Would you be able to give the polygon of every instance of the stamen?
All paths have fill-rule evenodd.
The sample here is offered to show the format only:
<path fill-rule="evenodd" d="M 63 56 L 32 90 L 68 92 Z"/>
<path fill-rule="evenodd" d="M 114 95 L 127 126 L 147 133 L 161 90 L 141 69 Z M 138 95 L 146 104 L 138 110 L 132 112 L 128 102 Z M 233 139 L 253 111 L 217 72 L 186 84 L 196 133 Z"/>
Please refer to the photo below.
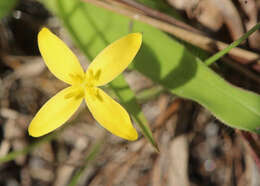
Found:
<path fill-rule="evenodd" d="M 89 75 L 88 79 L 89 77 L 89 79 L 93 79 L 94 75 L 93 70 L 91 68 L 88 73 Z"/>
<path fill-rule="evenodd" d="M 74 96 L 76 92 L 77 91 L 72 91 L 74 92 L 71 92 L 65 95 L 64 98 L 67 99 L 68 99 Z"/>
<path fill-rule="evenodd" d="M 75 98 L 76 100 L 84 97 L 84 92 L 83 91 L 79 91 L 77 94 L 76 96 L 75 94 Z"/>
<path fill-rule="evenodd" d="M 96 96 L 99 101 L 103 102 L 103 99 L 101 95 L 100 94 L 100 93 L 98 89 L 96 89 Z"/>
<path fill-rule="evenodd" d="M 78 74 L 69 74 L 69 75 L 73 81 L 74 82 L 82 82 L 83 81 L 83 77 Z"/>
<path fill-rule="evenodd" d="M 96 99 L 98 94 L 99 94 L 98 91 L 99 90 L 95 87 L 88 87 L 84 90 L 87 91 L 84 93 L 91 95 L 92 98 L 95 99 Z"/>
<path fill-rule="evenodd" d="M 96 73 L 95 74 L 94 78 L 96 79 L 94 80 L 98 80 L 100 77 L 101 73 L 101 69 L 98 69 Z"/>
<path fill-rule="evenodd" d="M 84 90 L 80 87 L 74 87 L 74 90 L 71 91 L 64 96 L 65 99 L 74 98 L 74 99 L 78 99 L 84 97 Z"/>

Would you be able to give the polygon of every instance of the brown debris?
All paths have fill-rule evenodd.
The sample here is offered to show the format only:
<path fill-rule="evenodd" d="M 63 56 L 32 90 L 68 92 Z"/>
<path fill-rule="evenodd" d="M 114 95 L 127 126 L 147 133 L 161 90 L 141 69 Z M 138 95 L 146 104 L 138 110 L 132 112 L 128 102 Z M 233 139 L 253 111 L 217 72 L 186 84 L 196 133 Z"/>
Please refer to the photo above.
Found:
<path fill-rule="evenodd" d="M 189 18 L 194 18 L 203 25 L 209 29 L 210 29 L 215 32 L 217 31 L 225 24 L 229 30 L 230 33 L 233 41 L 239 38 L 244 33 L 243 26 L 240 16 L 236 8 L 232 2 L 231 0 L 191 0 L 193 1 L 185 0 L 186 1 L 180 0 L 168 0 L 169 4 L 170 4 L 174 7 L 181 10 L 185 10 Z"/>
<path fill-rule="evenodd" d="M 241 6 L 243 10 L 247 16 L 247 18 L 245 21 L 245 26 L 247 31 L 249 31 L 252 27 L 258 23 L 258 10 L 256 5 L 256 1 L 254 0 L 249 0 L 245 2 L 244 0 L 239 0 Z M 260 34 L 259 30 L 258 30 L 249 37 L 249 46 L 254 49 L 259 50 L 260 48 Z"/>

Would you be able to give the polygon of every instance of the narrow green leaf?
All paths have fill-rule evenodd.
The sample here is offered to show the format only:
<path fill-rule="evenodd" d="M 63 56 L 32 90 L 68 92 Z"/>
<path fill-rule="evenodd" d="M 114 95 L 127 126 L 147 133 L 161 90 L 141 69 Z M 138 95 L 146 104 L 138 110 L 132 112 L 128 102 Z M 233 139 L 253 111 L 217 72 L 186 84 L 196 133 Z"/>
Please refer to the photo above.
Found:
<path fill-rule="evenodd" d="M 77 0 L 63 1 L 65 0 L 46 0 L 42 1 L 46 6 L 60 17 L 63 21 L 65 26 L 69 31 L 76 43 L 89 59 L 93 59 L 98 53 L 110 43 L 128 33 L 129 23 L 124 23 L 124 32 L 115 32 L 110 28 L 114 26 L 109 23 L 113 23 L 117 20 L 110 20 L 110 16 L 102 14 L 98 14 L 94 15 L 90 13 L 87 4 Z M 110 86 L 114 91 L 120 100 L 120 103 L 127 108 L 137 123 L 141 130 L 144 135 L 153 146 L 158 152 L 158 147 L 153 137 L 147 121 L 141 110 L 141 107 L 137 103 L 134 92 L 132 91 L 122 75 L 117 78 L 111 82 Z M 103 32 L 104 32 L 110 36 L 108 38 Z M 120 21 L 117 25 L 120 26 Z M 102 24 L 102 27 L 99 25 Z"/>
<path fill-rule="evenodd" d="M 148 25 L 136 21 L 133 27 L 135 31 L 143 31 L 144 43 L 142 50 L 139 54 L 136 59 L 134 68 L 153 80 L 154 81 L 162 85 L 173 93 L 185 98 L 191 99 L 201 104 L 207 108 L 219 119 L 228 125 L 237 128 L 256 132 L 260 124 L 260 96 L 252 92 L 243 90 L 231 85 L 210 69 L 203 64 L 199 59 L 194 57 L 193 55 L 177 42 L 171 39 L 165 34 L 158 30 Z"/>
<path fill-rule="evenodd" d="M 5 16 L 9 14 L 10 12 L 15 6 L 17 2 L 17 0 L 1 0 L 0 3 L 0 20 Z"/>
<path fill-rule="evenodd" d="M 228 46 L 224 49 L 218 52 L 203 62 L 208 66 L 212 64 L 229 52 L 232 48 L 236 47 L 242 42 L 246 39 L 257 30 L 260 28 L 260 23 L 257 24 L 247 32 L 243 35 L 237 40 L 233 42 Z"/>

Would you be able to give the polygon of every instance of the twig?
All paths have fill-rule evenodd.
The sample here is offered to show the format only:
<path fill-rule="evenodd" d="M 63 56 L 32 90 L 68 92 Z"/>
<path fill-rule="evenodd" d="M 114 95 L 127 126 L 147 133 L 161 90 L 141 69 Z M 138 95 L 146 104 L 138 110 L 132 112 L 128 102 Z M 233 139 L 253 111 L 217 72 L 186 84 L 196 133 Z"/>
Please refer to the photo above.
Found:
<path fill-rule="evenodd" d="M 176 19 L 168 15 L 163 13 L 156 10 L 143 5 L 135 1 L 131 0 L 117 0 L 117 2 L 120 2 L 127 5 L 135 8 L 141 11 L 147 15 L 151 17 L 155 18 L 168 23 L 179 27 L 196 33 L 203 34 L 204 36 L 204 33 L 197 29 L 192 27 L 187 24 Z M 109 2 L 113 2 L 113 0 L 106 0 Z"/>

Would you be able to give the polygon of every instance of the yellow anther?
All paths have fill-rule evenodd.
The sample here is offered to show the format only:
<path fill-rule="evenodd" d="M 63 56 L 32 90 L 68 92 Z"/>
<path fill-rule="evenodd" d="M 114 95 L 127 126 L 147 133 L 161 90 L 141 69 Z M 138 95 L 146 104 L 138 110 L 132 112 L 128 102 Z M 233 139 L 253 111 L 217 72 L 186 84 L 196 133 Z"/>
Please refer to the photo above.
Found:
<path fill-rule="evenodd" d="M 63 97 L 66 99 L 68 99 L 73 97 L 74 99 L 78 99 L 84 97 L 84 92 L 83 88 L 79 86 L 75 86 L 73 91 L 70 92 Z"/>
<path fill-rule="evenodd" d="M 92 79 L 94 78 L 94 74 L 92 69 L 90 69 L 88 73 L 89 75 L 90 76 L 87 78 Z"/>
<path fill-rule="evenodd" d="M 77 83 L 81 83 L 82 82 L 84 78 L 81 76 L 77 74 L 69 74 L 69 75 L 73 81 L 73 82 Z"/>
<path fill-rule="evenodd" d="M 75 94 L 75 92 L 71 92 L 67 94 L 63 97 L 66 99 L 68 99 L 74 96 Z"/>
<path fill-rule="evenodd" d="M 78 91 L 74 98 L 77 99 L 83 98 L 84 96 L 84 91 Z"/>
<path fill-rule="evenodd" d="M 97 88 L 96 90 L 96 98 L 102 102 L 103 100 L 102 96 L 101 95 L 98 90 Z"/>
<path fill-rule="evenodd" d="M 101 69 L 98 69 L 96 73 L 95 74 L 94 79 L 97 80 L 100 78 L 101 73 Z"/>

